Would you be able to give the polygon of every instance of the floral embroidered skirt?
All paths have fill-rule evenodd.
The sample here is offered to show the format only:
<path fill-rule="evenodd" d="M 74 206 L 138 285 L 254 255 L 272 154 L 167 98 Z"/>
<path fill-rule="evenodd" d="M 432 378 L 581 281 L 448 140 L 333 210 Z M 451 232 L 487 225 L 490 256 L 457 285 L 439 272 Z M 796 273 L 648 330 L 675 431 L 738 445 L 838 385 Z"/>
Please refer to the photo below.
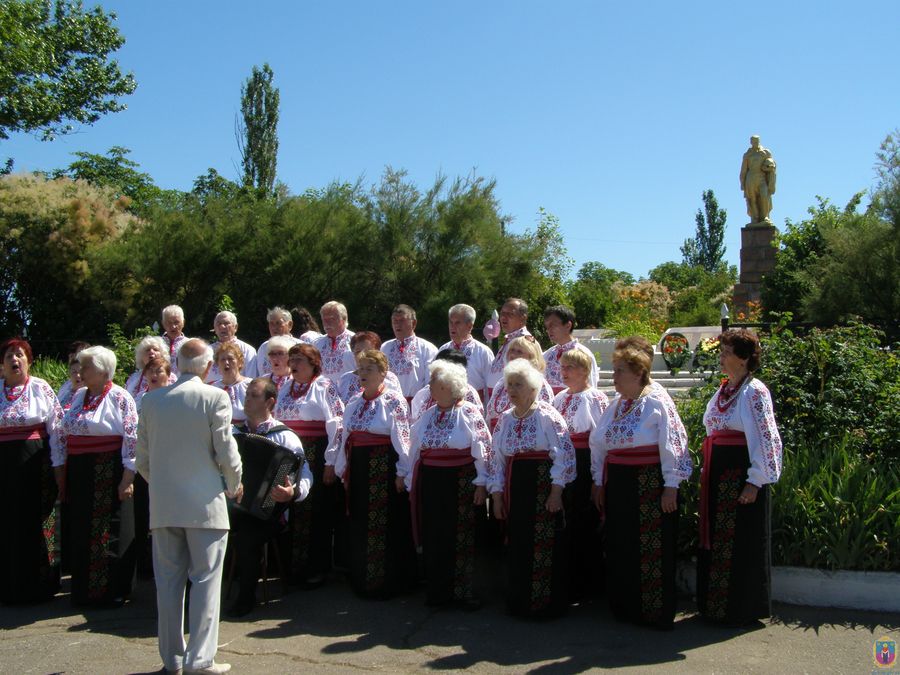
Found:
<path fill-rule="evenodd" d="M 356 446 L 351 449 L 348 497 L 349 517 L 348 528 L 349 550 L 349 576 L 352 588 L 361 595 L 382 598 L 411 589 L 416 583 L 417 563 L 412 534 L 409 499 L 407 492 L 397 493 L 395 485 L 397 454 L 390 444 L 373 446 Z"/>
<path fill-rule="evenodd" d="M 134 500 L 119 501 L 118 487 L 123 471 L 121 456 L 117 451 L 71 455 L 67 458 L 66 497 L 68 502 L 66 527 L 69 534 L 67 541 L 72 590 L 72 602 L 77 605 L 88 604 L 108 605 L 130 595 L 135 573 L 134 518 Z"/>
<path fill-rule="evenodd" d="M 0 443 L 0 484 L 5 503 L 0 512 L 0 539 L 5 550 L 0 558 L 0 602 L 15 603 L 39 601 L 52 597 L 59 589 L 60 580 L 59 521 L 56 486 L 46 441 L 42 439 L 27 440 L 10 440 Z"/>
<path fill-rule="evenodd" d="M 426 579 L 426 596 L 428 604 L 442 604 L 453 601 L 475 600 L 476 540 L 485 520 L 484 507 L 475 507 L 473 503 L 475 487 L 472 483 L 476 476 L 474 464 L 462 466 L 429 466 L 422 464 L 418 475 L 421 515 L 421 537 Z"/>
<path fill-rule="evenodd" d="M 745 445 L 714 445 L 708 475 L 704 477 L 709 483 L 708 511 L 710 538 L 710 550 L 699 549 L 697 572 L 697 597 L 699 609 L 704 618 L 728 624 L 740 625 L 770 616 L 770 501 L 767 486 L 760 487 L 755 503 L 740 506 L 737 500 L 746 483 L 749 466 L 749 453 Z"/>
<path fill-rule="evenodd" d="M 569 545 L 564 512 L 553 514 L 547 511 L 545 505 L 550 493 L 551 485 L 550 470 L 553 463 L 548 459 L 512 461 L 508 478 L 510 482 L 509 509 L 507 516 L 507 531 L 508 535 L 507 558 L 508 583 L 507 588 L 507 605 L 511 613 L 542 618 L 563 614 L 568 606 Z"/>
<path fill-rule="evenodd" d="M 607 467 L 608 477 L 605 490 L 605 548 L 607 565 L 607 594 L 611 610 L 618 619 L 665 628 L 672 628 L 676 606 L 676 559 L 679 510 L 665 514 L 661 507 L 661 498 L 664 485 L 660 465 L 623 465 L 610 463 Z"/>

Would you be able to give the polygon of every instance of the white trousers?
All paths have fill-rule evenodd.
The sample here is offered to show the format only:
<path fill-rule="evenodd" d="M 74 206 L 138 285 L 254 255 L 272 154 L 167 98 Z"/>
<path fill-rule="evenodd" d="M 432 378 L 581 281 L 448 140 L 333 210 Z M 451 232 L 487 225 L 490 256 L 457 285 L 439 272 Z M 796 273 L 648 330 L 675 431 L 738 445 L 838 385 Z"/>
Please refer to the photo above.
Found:
<path fill-rule="evenodd" d="M 166 528 L 152 529 L 154 576 L 157 590 L 159 651 L 165 667 L 169 671 L 207 668 L 213 663 L 217 648 L 220 608 L 222 571 L 227 541 L 228 530 L 193 528 Z M 186 580 L 191 580 L 189 615 L 189 641 L 185 643 L 183 627 Z"/>

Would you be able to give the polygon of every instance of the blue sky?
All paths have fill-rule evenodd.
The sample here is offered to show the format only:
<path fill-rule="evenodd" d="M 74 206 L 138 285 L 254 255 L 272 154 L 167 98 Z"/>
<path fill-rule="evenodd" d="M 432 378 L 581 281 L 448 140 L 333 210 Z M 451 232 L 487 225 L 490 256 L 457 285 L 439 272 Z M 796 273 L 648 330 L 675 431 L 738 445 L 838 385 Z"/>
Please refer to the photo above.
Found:
<path fill-rule="evenodd" d="M 875 151 L 886 134 L 900 125 L 896 48 L 899 2 L 644 2 L 640 3 L 495 1 L 419 2 L 241 2 L 105 0 L 102 7 L 116 12 L 127 43 L 116 57 L 139 81 L 126 110 L 49 144 L 22 134 L 0 144 L 0 158 L 14 156 L 18 171 L 66 166 L 76 150 L 102 153 L 115 144 L 131 148 L 133 158 L 161 187 L 185 189 L 210 166 L 229 178 L 237 178 L 239 157 L 233 131 L 240 87 L 254 65 L 269 61 L 281 92 L 279 178 L 295 193 L 337 180 L 376 182 L 386 165 L 406 169 L 417 184 L 428 186 L 439 171 L 451 176 L 475 173 L 496 178 L 503 211 L 513 217 L 513 230 L 533 228 L 541 205 L 558 217 L 575 269 L 590 259 L 641 276 L 663 261 L 680 259 L 679 245 L 692 233 L 703 190 L 712 188 L 728 214 L 727 259 L 738 263 L 741 227 L 748 222 L 738 180 L 740 161 L 751 134 L 758 133 L 778 162 L 778 183 L 772 216 L 776 223 L 802 219 L 818 194 L 842 205 L 856 192 L 873 186 Z"/>

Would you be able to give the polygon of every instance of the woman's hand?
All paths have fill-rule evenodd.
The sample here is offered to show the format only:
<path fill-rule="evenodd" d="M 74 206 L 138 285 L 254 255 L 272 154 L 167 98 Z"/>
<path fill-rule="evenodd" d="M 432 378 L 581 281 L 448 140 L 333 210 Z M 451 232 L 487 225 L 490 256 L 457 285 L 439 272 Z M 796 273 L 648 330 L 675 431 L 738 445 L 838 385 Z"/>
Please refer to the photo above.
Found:
<path fill-rule="evenodd" d="M 673 513 L 677 508 L 677 497 L 678 489 L 674 487 L 664 487 L 661 499 L 661 508 L 664 513 Z"/>
<path fill-rule="evenodd" d="M 482 506 L 485 504 L 487 496 L 487 491 L 485 486 L 476 486 L 473 502 L 475 506 Z"/>
<path fill-rule="evenodd" d="M 547 511 L 551 513 L 559 513 L 563 509 L 562 496 L 563 487 L 555 484 L 552 484 L 550 494 L 545 504 Z"/>
<path fill-rule="evenodd" d="M 405 482 L 404 478 L 400 476 L 395 476 L 395 486 L 397 493 L 403 493 L 405 490 Z"/>
<path fill-rule="evenodd" d="M 742 505 L 753 504 L 756 500 L 759 488 L 757 486 L 747 482 L 738 498 L 738 503 Z"/>
<path fill-rule="evenodd" d="M 323 472 L 323 483 L 326 485 L 330 485 L 334 484 L 336 477 L 335 470 L 333 465 L 325 465 Z"/>
<path fill-rule="evenodd" d="M 594 484 L 591 490 L 591 498 L 594 505 L 597 510 L 602 513 L 605 505 L 605 487 Z"/>
<path fill-rule="evenodd" d="M 500 492 L 496 492 L 491 494 L 494 516 L 496 520 L 506 520 L 507 515 L 504 503 L 504 496 L 502 491 Z"/>
<path fill-rule="evenodd" d="M 124 501 L 133 497 L 134 489 L 133 484 L 135 472 L 127 469 L 123 471 L 123 475 L 118 488 L 118 497 L 120 501 Z"/>
<path fill-rule="evenodd" d="M 64 502 L 66 498 L 66 469 L 65 465 L 53 467 L 55 480 L 58 488 L 58 499 L 60 502 Z"/>

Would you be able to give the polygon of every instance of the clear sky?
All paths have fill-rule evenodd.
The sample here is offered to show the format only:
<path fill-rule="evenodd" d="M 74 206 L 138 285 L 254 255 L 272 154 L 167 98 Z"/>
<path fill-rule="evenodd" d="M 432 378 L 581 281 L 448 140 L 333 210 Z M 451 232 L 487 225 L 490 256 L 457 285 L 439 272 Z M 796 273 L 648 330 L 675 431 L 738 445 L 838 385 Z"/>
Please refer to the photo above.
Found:
<path fill-rule="evenodd" d="M 281 95 L 279 178 L 294 194 L 338 180 L 376 182 L 386 165 L 406 169 L 417 185 L 428 186 L 439 171 L 451 176 L 475 173 L 496 178 L 503 211 L 513 217 L 513 230 L 533 228 L 541 205 L 558 217 L 575 269 L 590 259 L 641 276 L 665 260 L 680 260 L 679 244 L 692 233 L 703 190 L 711 188 L 728 213 L 727 260 L 738 263 L 741 227 L 748 221 L 737 177 L 750 134 L 758 133 L 779 164 L 772 217 L 776 224 L 802 219 L 819 194 L 843 206 L 854 193 L 873 186 L 875 152 L 886 134 L 900 125 L 897 47 L 900 1 L 619 2 L 495 0 L 361 2 L 105 0 L 102 7 L 116 12 L 127 43 L 116 55 L 123 68 L 133 72 L 139 85 L 124 111 L 49 144 L 25 134 L 0 143 L 0 159 L 13 156 L 19 171 L 67 166 L 74 151 L 102 152 L 122 144 L 162 188 L 187 189 L 209 166 L 236 180 L 240 160 L 233 132 L 241 85 L 255 64 L 271 63 Z"/>

